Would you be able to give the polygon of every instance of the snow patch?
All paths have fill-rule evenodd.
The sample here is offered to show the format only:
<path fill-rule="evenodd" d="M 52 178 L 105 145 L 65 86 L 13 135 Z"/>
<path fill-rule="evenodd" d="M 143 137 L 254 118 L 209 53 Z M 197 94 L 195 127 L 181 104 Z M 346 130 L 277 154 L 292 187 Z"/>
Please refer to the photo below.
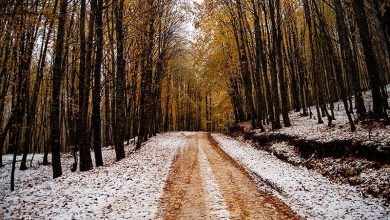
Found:
<path fill-rule="evenodd" d="M 208 217 L 212 219 L 230 219 L 230 214 L 228 208 L 224 199 L 220 191 L 213 174 L 209 163 L 201 145 L 200 144 L 199 151 L 199 155 L 200 173 L 202 177 L 206 196 L 205 200 L 207 209 Z"/>

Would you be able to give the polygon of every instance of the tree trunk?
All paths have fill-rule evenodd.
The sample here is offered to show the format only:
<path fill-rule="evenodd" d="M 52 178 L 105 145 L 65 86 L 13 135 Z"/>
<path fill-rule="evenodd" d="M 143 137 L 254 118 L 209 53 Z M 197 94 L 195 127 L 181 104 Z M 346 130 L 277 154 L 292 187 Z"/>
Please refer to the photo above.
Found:
<path fill-rule="evenodd" d="M 96 48 L 94 74 L 94 83 L 92 100 L 93 104 L 92 121 L 92 126 L 94 141 L 94 150 L 96 166 L 98 167 L 103 165 L 102 153 L 101 148 L 101 124 L 100 107 L 101 91 L 100 93 L 101 87 L 101 68 L 103 56 L 103 25 L 102 14 L 103 0 L 98 0 L 96 7 Z"/>
<path fill-rule="evenodd" d="M 120 0 L 115 4 L 116 28 L 117 52 L 117 65 L 115 83 L 115 104 L 116 108 L 115 115 L 116 119 L 115 126 L 113 131 L 115 144 L 116 160 L 118 161 L 125 158 L 124 144 L 123 144 L 125 133 L 124 124 L 126 123 L 125 120 L 126 103 L 125 102 L 124 94 L 126 86 L 125 76 L 124 45 L 123 20 L 123 7 L 124 1 Z"/>
<path fill-rule="evenodd" d="M 92 162 L 89 142 L 88 127 L 87 123 L 88 119 L 89 88 L 88 86 L 90 79 L 89 69 L 87 67 L 88 63 L 87 58 L 86 44 L 85 37 L 85 12 L 86 4 L 85 0 L 81 0 L 80 21 L 80 28 L 79 32 L 80 38 L 80 47 L 79 88 L 79 104 L 78 129 L 77 133 L 78 135 L 77 140 L 80 153 L 80 171 L 89 171 L 92 167 Z M 91 11 L 89 21 L 89 32 L 88 43 L 92 40 L 93 36 L 94 12 L 95 9 L 94 4 L 95 1 L 91 1 Z M 77 162 L 76 160 L 72 169 L 74 172 L 77 168 Z M 90 45 L 88 45 L 88 49 L 91 50 L 92 49 Z M 88 53 L 91 53 L 89 50 Z M 77 149 L 74 149 L 75 152 Z"/>
<path fill-rule="evenodd" d="M 274 116 L 274 120 L 272 125 L 272 129 L 279 129 L 281 128 L 280 117 L 281 112 L 280 103 L 280 99 L 278 85 L 278 71 L 277 67 L 278 47 L 279 43 L 277 23 L 275 15 L 275 1 L 273 0 L 269 0 L 270 14 L 271 25 L 272 39 L 272 47 L 270 50 L 271 73 L 272 86 L 273 100 L 273 104 L 275 112 Z"/>
<path fill-rule="evenodd" d="M 151 117 L 152 119 L 151 110 L 152 103 L 151 102 L 152 98 L 153 70 L 153 54 L 155 31 L 155 26 L 156 6 L 154 0 L 148 0 L 148 6 L 151 11 L 148 19 L 146 19 L 145 26 L 147 30 L 144 35 L 145 40 L 144 47 L 144 53 L 142 56 L 143 61 L 142 68 L 141 82 L 140 97 L 140 117 L 139 124 L 138 140 L 136 150 L 140 149 L 141 143 L 147 141 L 149 137 L 151 129 Z"/>
<path fill-rule="evenodd" d="M 60 105 L 59 101 L 61 86 L 61 76 L 62 74 L 61 69 L 62 55 L 64 44 L 65 27 L 67 12 L 67 0 L 60 0 L 60 9 L 59 20 L 57 30 L 57 37 L 55 42 L 54 59 L 52 76 L 53 80 L 52 95 L 50 120 L 52 156 L 53 179 L 62 175 L 61 160 L 60 149 L 61 151 L 60 136 L 60 122 L 59 113 Z"/>
<path fill-rule="evenodd" d="M 277 36 L 276 41 L 276 45 L 277 61 L 279 65 L 278 72 L 278 78 L 280 87 L 281 95 L 282 114 L 283 122 L 285 127 L 290 127 L 291 125 L 288 113 L 289 111 L 289 104 L 287 90 L 285 80 L 286 82 L 285 72 L 283 64 L 283 55 L 282 51 L 283 35 L 281 26 L 282 24 L 280 2 L 280 0 L 276 0 L 275 5 L 276 3 L 276 10 L 277 16 L 276 14 L 277 28 Z"/>

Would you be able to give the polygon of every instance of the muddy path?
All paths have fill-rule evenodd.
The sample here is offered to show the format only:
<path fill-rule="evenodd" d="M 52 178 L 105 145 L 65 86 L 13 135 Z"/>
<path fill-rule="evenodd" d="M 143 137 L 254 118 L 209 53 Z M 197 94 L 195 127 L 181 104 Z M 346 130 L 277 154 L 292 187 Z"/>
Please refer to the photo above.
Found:
<path fill-rule="evenodd" d="M 158 219 L 300 219 L 285 204 L 278 200 L 259 190 L 252 178 L 247 171 L 221 149 L 208 133 L 192 133 L 185 136 L 187 145 L 179 150 L 171 167 L 167 182 L 161 199 L 157 216 Z"/>

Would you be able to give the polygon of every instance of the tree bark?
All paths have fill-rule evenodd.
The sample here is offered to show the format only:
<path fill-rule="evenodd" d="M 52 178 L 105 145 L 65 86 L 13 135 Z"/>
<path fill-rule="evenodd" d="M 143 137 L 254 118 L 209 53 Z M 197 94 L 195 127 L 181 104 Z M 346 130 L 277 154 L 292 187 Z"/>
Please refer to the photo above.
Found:
<path fill-rule="evenodd" d="M 124 45 L 123 20 L 123 7 L 124 1 L 120 0 L 115 4 L 116 28 L 117 52 L 117 57 L 115 85 L 115 103 L 116 109 L 115 114 L 116 120 L 114 130 L 113 129 L 114 136 L 116 159 L 118 161 L 125 158 L 124 144 L 123 144 L 125 133 L 124 124 L 126 123 L 125 120 L 126 103 L 125 102 L 124 94 L 126 86 L 125 76 Z"/>
<path fill-rule="evenodd" d="M 87 171 L 92 169 L 92 162 L 90 150 L 88 130 L 88 117 L 89 89 L 90 73 L 90 69 L 86 68 L 88 64 L 87 55 L 85 35 L 85 20 L 86 0 L 81 0 L 79 36 L 80 38 L 80 46 L 79 81 L 79 103 L 78 130 L 77 132 L 78 136 L 77 140 L 80 153 L 80 171 Z M 95 1 L 91 1 L 91 11 L 89 21 L 89 30 L 88 43 L 92 41 L 93 35 Z M 77 165 L 76 160 L 72 171 L 76 171 Z M 87 50 L 91 50 L 91 46 L 89 44 Z M 90 51 L 87 53 L 91 53 Z M 75 151 L 78 149 L 74 149 Z"/>
<path fill-rule="evenodd" d="M 61 162 L 61 157 L 60 153 L 61 149 L 60 138 L 60 120 L 59 115 L 60 105 L 59 101 L 61 86 L 61 77 L 62 73 L 61 69 L 62 58 L 63 60 L 62 54 L 64 46 L 64 42 L 65 28 L 67 12 L 67 0 L 60 0 L 60 13 L 58 18 L 59 20 L 57 30 L 57 37 L 55 42 L 54 59 L 52 74 L 53 82 L 52 92 L 50 125 L 51 129 L 51 136 L 52 158 L 53 178 L 61 177 L 62 173 Z"/>
<path fill-rule="evenodd" d="M 103 25 L 102 14 L 103 0 L 97 0 L 96 11 L 96 27 L 95 31 L 96 37 L 96 48 L 94 74 L 94 83 L 92 100 L 93 104 L 92 121 L 92 127 L 94 140 L 93 147 L 94 145 L 94 150 L 96 166 L 98 167 L 103 165 L 102 153 L 101 148 L 101 118 L 100 111 L 101 89 L 101 68 L 103 56 Z"/>

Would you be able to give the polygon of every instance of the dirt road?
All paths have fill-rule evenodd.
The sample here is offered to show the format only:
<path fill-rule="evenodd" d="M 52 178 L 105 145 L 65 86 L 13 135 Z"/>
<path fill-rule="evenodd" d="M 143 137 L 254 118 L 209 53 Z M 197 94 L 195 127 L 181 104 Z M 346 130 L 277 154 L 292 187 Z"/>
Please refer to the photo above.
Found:
<path fill-rule="evenodd" d="M 157 216 L 160 219 L 300 219 L 287 206 L 277 199 L 270 196 L 258 189 L 252 178 L 247 171 L 221 149 L 215 141 L 206 133 L 191 133 L 186 136 L 187 145 L 178 152 L 170 170 L 167 183 L 164 190 L 163 196 L 160 201 L 159 210 Z"/>

